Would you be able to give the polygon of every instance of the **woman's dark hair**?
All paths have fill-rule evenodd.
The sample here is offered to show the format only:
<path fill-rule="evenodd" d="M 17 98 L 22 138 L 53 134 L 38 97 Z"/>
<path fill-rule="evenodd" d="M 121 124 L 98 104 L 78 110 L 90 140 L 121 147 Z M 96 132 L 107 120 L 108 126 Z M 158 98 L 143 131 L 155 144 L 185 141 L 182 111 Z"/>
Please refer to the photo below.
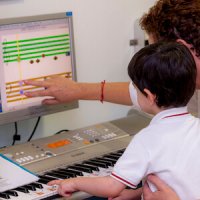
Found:
<path fill-rule="evenodd" d="M 171 41 L 175 41 L 178 39 L 182 39 L 191 45 L 191 49 L 194 50 L 197 56 L 200 57 L 200 0 L 158 0 L 154 6 L 150 8 L 149 12 L 146 14 L 144 14 L 140 21 L 141 26 L 148 34 L 152 34 L 155 40 L 158 41 L 164 40 Z"/>
<path fill-rule="evenodd" d="M 159 107 L 179 107 L 187 105 L 188 102 L 194 93 L 196 84 L 196 67 L 195 62 L 191 53 L 186 46 L 176 42 L 171 42 L 167 43 L 159 42 L 145 47 L 136 53 L 130 62 L 128 68 L 128 73 L 133 82 L 142 93 L 146 95 L 144 91 L 145 88 L 149 90 L 156 95 L 156 102 Z"/>

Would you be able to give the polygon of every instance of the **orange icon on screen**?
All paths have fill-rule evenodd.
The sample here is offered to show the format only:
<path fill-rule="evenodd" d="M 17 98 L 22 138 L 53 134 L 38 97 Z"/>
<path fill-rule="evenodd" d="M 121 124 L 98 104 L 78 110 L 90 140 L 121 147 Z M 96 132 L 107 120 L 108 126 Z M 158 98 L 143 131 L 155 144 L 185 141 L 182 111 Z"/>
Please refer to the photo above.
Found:
<path fill-rule="evenodd" d="M 71 141 L 67 140 L 60 140 L 58 141 L 57 141 L 53 143 L 51 143 L 47 145 L 49 149 L 50 148 L 57 148 L 62 147 L 66 145 L 71 144 Z"/>

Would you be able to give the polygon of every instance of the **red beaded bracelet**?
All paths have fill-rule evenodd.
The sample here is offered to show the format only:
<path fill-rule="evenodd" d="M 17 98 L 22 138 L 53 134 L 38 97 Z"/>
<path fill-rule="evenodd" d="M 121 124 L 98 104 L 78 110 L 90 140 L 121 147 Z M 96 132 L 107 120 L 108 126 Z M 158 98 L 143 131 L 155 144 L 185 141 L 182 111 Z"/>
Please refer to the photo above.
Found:
<path fill-rule="evenodd" d="M 105 80 L 101 82 L 101 95 L 100 100 L 102 104 L 104 101 L 104 92 Z"/>

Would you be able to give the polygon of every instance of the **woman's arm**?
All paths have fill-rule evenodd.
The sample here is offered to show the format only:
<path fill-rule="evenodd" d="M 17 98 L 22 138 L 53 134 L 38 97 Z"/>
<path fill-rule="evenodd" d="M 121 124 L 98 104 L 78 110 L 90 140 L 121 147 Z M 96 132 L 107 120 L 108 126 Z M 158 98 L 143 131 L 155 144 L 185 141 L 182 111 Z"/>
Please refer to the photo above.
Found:
<path fill-rule="evenodd" d="M 46 88 L 43 90 L 31 92 L 26 92 L 25 95 L 29 97 L 45 96 L 49 96 L 52 98 L 46 97 L 48 98 L 42 102 L 45 104 L 54 104 L 71 102 L 77 100 L 101 100 L 102 92 L 102 83 L 79 83 L 69 79 L 62 77 L 55 77 L 57 78 L 53 78 L 46 80 L 42 81 L 24 80 L 25 84 L 30 85 L 42 87 Z M 117 82 L 113 83 L 105 82 L 103 89 L 104 102 L 105 101 L 120 104 L 128 105 L 132 105 L 129 92 L 129 83 L 127 82 Z"/>

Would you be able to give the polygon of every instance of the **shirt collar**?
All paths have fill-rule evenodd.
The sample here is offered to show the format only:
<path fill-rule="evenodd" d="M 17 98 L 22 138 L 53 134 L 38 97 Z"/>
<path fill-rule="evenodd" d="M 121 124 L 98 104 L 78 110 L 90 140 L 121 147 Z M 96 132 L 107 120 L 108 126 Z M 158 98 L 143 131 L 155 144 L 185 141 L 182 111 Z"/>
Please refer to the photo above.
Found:
<path fill-rule="evenodd" d="M 151 121 L 150 124 L 154 123 L 162 119 L 172 118 L 177 117 L 183 116 L 185 114 L 189 114 L 187 108 L 187 106 L 183 107 L 175 108 L 173 108 L 165 110 L 162 111 L 155 115 Z"/>

